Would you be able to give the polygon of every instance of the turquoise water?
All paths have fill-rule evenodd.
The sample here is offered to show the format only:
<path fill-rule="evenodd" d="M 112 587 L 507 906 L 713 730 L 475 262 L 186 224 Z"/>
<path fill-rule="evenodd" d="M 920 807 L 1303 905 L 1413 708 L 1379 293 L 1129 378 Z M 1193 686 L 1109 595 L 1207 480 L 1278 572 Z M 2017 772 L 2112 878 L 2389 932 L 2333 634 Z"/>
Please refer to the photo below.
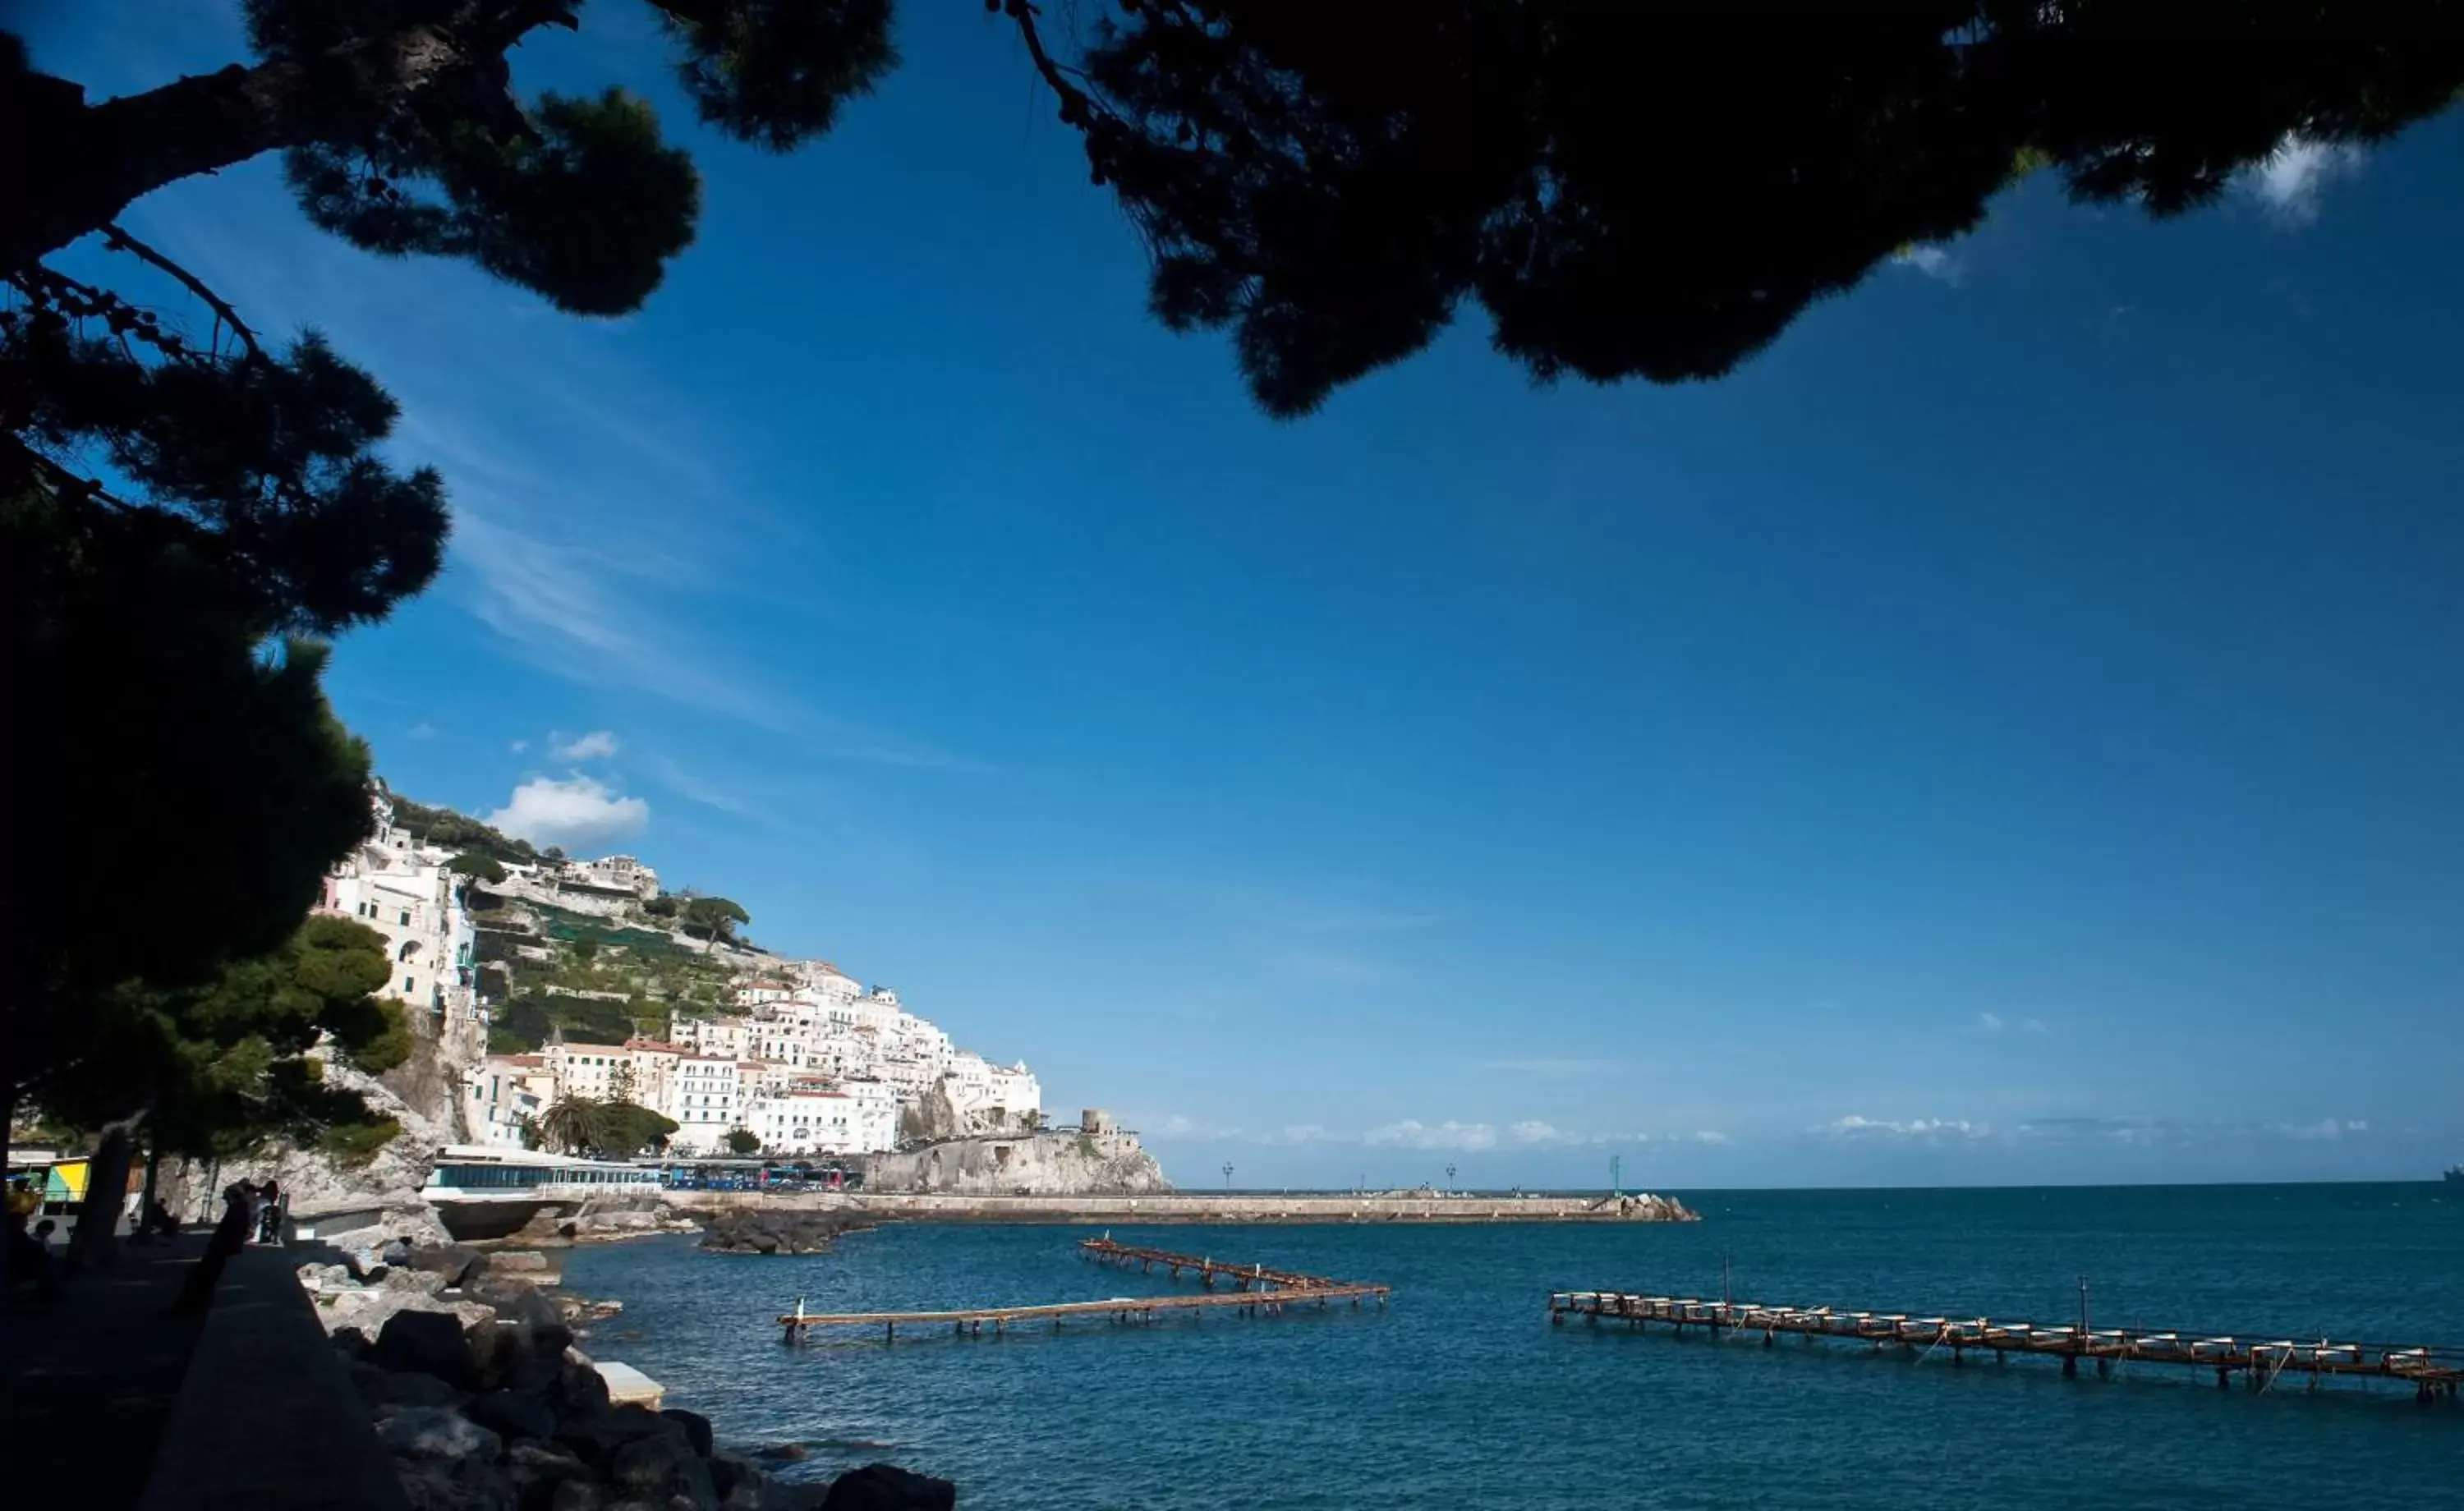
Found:
<path fill-rule="evenodd" d="M 771 1319 L 803 1297 L 812 1310 L 847 1311 L 1095 1299 L 1189 1288 L 1077 1259 L 1082 1228 L 908 1225 L 847 1237 L 832 1255 L 797 1259 L 702 1256 L 680 1239 L 575 1251 L 565 1269 L 574 1291 L 624 1300 L 626 1314 L 586 1345 L 667 1383 L 671 1403 L 707 1412 L 724 1440 L 812 1444 L 803 1474 L 882 1457 L 959 1481 L 964 1508 L 1721 1507 L 2097 1506 L 2464 1504 L 2464 1408 L 2421 1408 L 2392 1388 L 2224 1393 L 2206 1375 L 2131 1365 L 2113 1380 L 2063 1379 L 2050 1361 L 1967 1364 L 1843 1347 L 1548 1325 L 1549 1290 L 1612 1288 L 1717 1296 L 1726 1252 L 1739 1299 L 2067 1322 L 2086 1273 L 2095 1320 L 2261 1335 L 2464 1344 L 2464 1199 L 2435 1184 L 1727 1193 L 1688 1195 L 1707 1220 L 1684 1226 L 1112 1228 L 1117 1239 L 1395 1285 L 1391 1309 L 1066 1329 L 781 1347 Z"/>

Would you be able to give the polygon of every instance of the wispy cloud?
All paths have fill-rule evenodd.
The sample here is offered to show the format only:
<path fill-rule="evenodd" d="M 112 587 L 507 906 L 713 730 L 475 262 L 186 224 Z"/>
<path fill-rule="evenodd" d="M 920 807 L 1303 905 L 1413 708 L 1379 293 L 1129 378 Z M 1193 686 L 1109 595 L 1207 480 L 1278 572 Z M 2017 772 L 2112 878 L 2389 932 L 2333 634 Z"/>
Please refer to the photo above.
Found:
<path fill-rule="evenodd" d="M 725 657 L 693 648 L 688 633 L 666 622 L 644 594 L 675 584 L 671 562 L 543 538 L 466 508 L 456 518 L 455 554 L 470 609 L 517 652 L 544 671 L 587 685 L 634 690 L 755 727 L 793 743 L 798 753 L 819 758 L 955 773 L 985 773 L 991 767 L 921 742 L 803 712 L 794 699 L 723 669 Z"/>
<path fill-rule="evenodd" d="M 1979 1028 L 1986 1033 L 1999 1033 L 2006 1027 L 2005 1020 L 1999 1016 L 1991 1012 L 1982 1012 L 1977 1015 Z"/>
<path fill-rule="evenodd" d="M 604 759 L 613 756 L 619 749 L 618 739 L 611 731 L 602 729 L 590 732 L 568 739 L 559 734 L 551 734 L 550 752 L 555 757 L 564 760 L 582 760 Z"/>
<path fill-rule="evenodd" d="M 517 785 L 506 805 L 488 816 L 487 821 L 507 834 L 542 846 L 553 845 L 572 851 L 601 847 L 639 835 L 648 825 L 651 812 L 646 799 L 621 795 L 603 781 L 577 773 L 567 780 L 537 777 Z"/>
<path fill-rule="evenodd" d="M 2315 141 L 2288 133 L 2263 160 L 2243 170 L 2234 180 L 2239 189 L 2258 200 L 2274 218 L 2286 225 L 2305 225 L 2317 219 L 2327 184 L 2358 173 L 2366 156 L 2358 145 Z"/>
<path fill-rule="evenodd" d="M 1374 1147 L 1396 1147 L 1428 1150 L 1478 1151 L 1494 1148 L 1498 1141 L 1497 1129 L 1489 1124 L 1448 1121 L 1432 1125 L 1413 1119 L 1406 1119 L 1369 1130 L 1362 1141 Z"/>
<path fill-rule="evenodd" d="M 1159 1120 L 1150 1120 L 1143 1130 L 1151 1136 L 1168 1139 L 1192 1139 L 1223 1140 L 1240 1138 L 1243 1130 L 1237 1127 L 1217 1124 L 1177 1113 L 1168 1115 Z"/>
<path fill-rule="evenodd" d="M 430 721 L 421 720 L 413 725 L 407 733 L 409 738 L 416 741 L 426 741 L 433 739 L 438 733 L 436 728 Z"/>
<path fill-rule="evenodd" d="M 2302 1140 L 2338 1140 L 2350 1136 L 2368 1133 L 2369 1124 L 2364 1120 L 2326 1118 L 2312 1123 L 2295 1125 L 2279 1124 L 2270 1125 L 2271 1130 L 2286 1137 Z"/>
<path fill-rule="evenodd" d="M 1576 1145 L 1588 1142 L 1582 1135 L 1559 1128 L 1545 1121 L 1528 1120 L 1509 1124 L 1507 1135 L 1516 1144 L 1527 1146 Z"/>
<path fill-rule="evenodd" d="M 510 742 L 509 748 L 510 754 L 520 755 L 527 751 L 530 742 L 526 739 L 516 739 Z"/>
<path fill-rule="evenodd" d="M 1907 268 L 1926 276 L 1955 287 L 1962 283 L 1966 274 L 1966 261 L 1943 243 L 1918 243 L 1894 253 L 1890 260 L 1894 265 Z"/>
<path fill-rule="evenodd" d="M 1927 1140 L 1980 1139 L 1991 1136 L 1992 1129 L 1991 1124 L 1961 1119 L 1923 1118 L 1908 1120 L 1871 1119 L 1859 1114 L 1847 1114 L 1829 1123 L 1815 1126 L 1807 1131 L 1842 1139 L 1924 1139 Z"/>
<path fill-rule="evenodd" d="M 661 752 L 636 753 L 635 761 L 666 789 L 692 802 L 742 818 L 759 819 L 767 817 L 765 810 L 738 786 L 703 777 L 688 769 Z"/>

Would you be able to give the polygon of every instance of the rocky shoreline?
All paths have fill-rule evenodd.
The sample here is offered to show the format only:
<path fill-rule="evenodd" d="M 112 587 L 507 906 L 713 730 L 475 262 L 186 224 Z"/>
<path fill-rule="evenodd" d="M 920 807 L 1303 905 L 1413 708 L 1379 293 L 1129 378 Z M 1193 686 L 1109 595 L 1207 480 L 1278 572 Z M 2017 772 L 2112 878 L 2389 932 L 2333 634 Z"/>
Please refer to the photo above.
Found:
<path fill-rule="evenodd" d="M 737 1208 L 705 1214 L 700 1224 L 704 1233 L 698 1247 L 715 1253 L 808 1255 L 826 1252 L 838 1236 L 877 1226 L 880 1219 L 856 1212 L 767 1211 L 757 1208 Z"/>
<path fill-rule="evenodd" d="M 605 1377 L 576 1344 L 582 1325 L 621 1310 L 619 1303 L 587 1302 L 541 1288 L 553 1277 L 543 1254 L 447 1244 L 415 1248 L 346 1253 L 341 1262 L 302 1264 L 297 1274 L 394 1463 L 414 1511 L 950 1511 L 956 1486 L 888 1464 L 864 1465 L 826 1483 L 782 1480 L 762 1466 L 761 1455 L 716 1443 L 709 1420 L 692 1412 L 613 1402 Z"/>

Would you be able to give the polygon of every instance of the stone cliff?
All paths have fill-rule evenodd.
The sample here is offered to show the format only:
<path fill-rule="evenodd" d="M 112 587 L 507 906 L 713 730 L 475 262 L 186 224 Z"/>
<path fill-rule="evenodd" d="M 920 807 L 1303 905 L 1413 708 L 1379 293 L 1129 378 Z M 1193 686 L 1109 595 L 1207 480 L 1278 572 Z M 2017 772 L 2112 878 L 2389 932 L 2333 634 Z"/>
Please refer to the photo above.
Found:
<path fill-rule="evenodd" d="M 1022 1134 L 948 1139 L 912 1149 L 868 1156 L 864 1163 L 867 1193 L 917 1193 L 972 1195 L 1068 1195 L 1161 1193 L 1173 1190 L 1155 1162 L 1130 1132 L 1084 1132 L 1063 1129 Z"/>
<path fill-rule="evenodd" d="M 166 1198 L 175 1211 L 210 1219 L 220 1212 L 215 1187 L 235 1180 L 275 1180 L 289 1196 L 294 1220 L 307 1221 L 327 1214 L 377 1212 L 380 1228 L 390 1236 L 408 1235 L 421 1241 L 444 1241 L 448 1236 L 423 1193 L 440 1147 L 467 1141 L 460 1106 L 465 1077 L 484 1051 L 476 1024 L 439 1027 L 423 1014 L 411 1014 L 415 1047 L 404 1064 L 374 1078 L 320 1055 L 325 1084 L 360 1092 L 374 1113 L 395 1119 L 402 1130 L 363 1164 L 345 1164 L 324 1150 L 281 1145 L 209 1169 L 197 1166 L 167 1174 Z"/>

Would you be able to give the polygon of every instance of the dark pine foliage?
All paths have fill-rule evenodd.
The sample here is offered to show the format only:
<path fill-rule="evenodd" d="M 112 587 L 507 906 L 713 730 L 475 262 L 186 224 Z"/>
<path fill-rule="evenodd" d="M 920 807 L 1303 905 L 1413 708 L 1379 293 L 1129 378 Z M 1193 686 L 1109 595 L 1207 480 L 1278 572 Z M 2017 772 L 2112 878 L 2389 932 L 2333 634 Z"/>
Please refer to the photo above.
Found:
<path fill-rule="evenodd" d="M 2207 203 L 2287 138 L 2374 142 L 2451 103 L 2464 78 L 2464 6 L 2445 0 L 1117 0 L 1073 70 L 1042 46 L 1033 6 L 1003 0 L 1086 146 L 1094 182 L 1111 185 L 1152 252 L 1154 312 L 1175 329 L 1229 328 L 1252 392 L 1275 414 L 1305 413 L 1343 383 L 1418 351 L 1474 299 L 1493 320 L 1495 345 L 1539 379 L 1715 379 L 1766 345 L 1813 301 L 1849 287 L 1895 251 L 1973 229 L 1990 196 L 2022 170 L 2051 166 L 2084 202 L 2134 201 L 2160 216 Z"/>

